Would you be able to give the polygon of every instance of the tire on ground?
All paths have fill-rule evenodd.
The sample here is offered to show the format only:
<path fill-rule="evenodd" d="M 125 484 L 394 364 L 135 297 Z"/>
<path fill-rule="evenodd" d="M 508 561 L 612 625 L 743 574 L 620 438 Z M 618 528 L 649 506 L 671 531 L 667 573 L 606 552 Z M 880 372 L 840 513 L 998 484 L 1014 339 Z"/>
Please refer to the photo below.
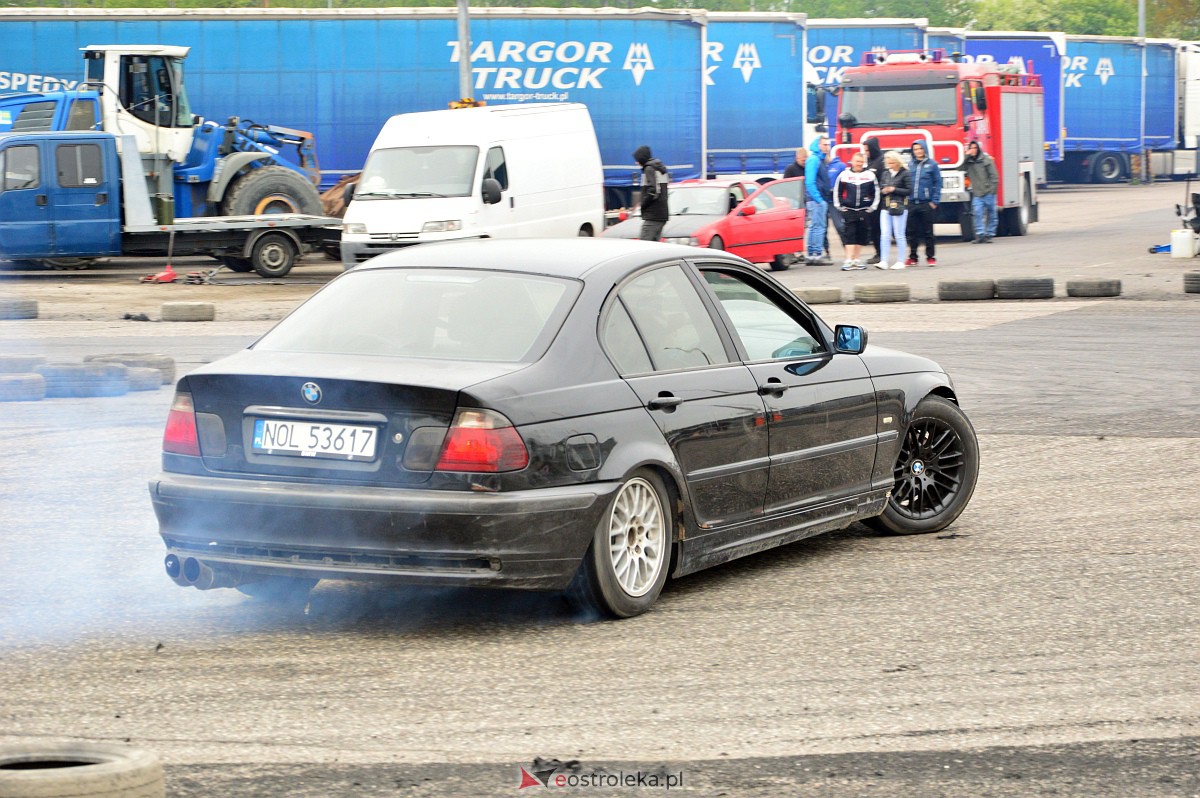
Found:
<path fill-rule="evenodd" d="M 1200 271 L 1191 271 L 1185 273 L 1183 279 L 1183 288 L 1185 293 L 1200 293 Z"/>
<path fill-rule="evenodd" d="M 36 367 L 45 363 L 46 357 L 38 355 L 8 355 L 0 354 L 0 374 L 26 374 L 32 372 Z"/>
<path fill-rule="evenodd" d="M 17 297 L 8 297 L 0 296 L 0 320 L 36 319 L 38 315 L 38 304 L 36 300 Z"/>
<path fill-rule="evenodd" d="M 1066 286 L 1066 292 L 1068 297 L 1113 297 L 1121 295 L 1121 281 L 1116 279 L 1083 279 L 1067 281 Z"/>
<path fill-rule="evenodd" d="M 87 742 L 32 742 L 0 745 L 0 798 L 147 798 L 164 798 L 165 784 L 161 762 L 154 753 L 122 745 Z"/>
<path fill-rule="evenodd" d="M 841 288 L 835 287 L 805 287 L 793 289 L 797 297 L 809 305 L 820 304 L 840 303 L 842 299 L 842 292 Z"/>
<path fill-rule="evenodd" d="M 911 297 L 910 286 L 906 283 L 877 283 L 875 284 L 861 284 L 855 286 L 854 294 L 856 301 L 868 303 L 905 302 L 909 301 Z"/>
<path fill-rule="evenodd" d="M 626 479 L 613 497 L 593 533 L 593 539 L 565 594 L 569 603 L 580 610 L 618 618 L 632 617 L 648 610 L 656 600 L 664 585 L 671 566 L 676 520 L 671 496 L 657 473 L 641 468 Z"/>
<path fill-rule="evenodd" d="M 282 166 L 266 166 L 252 169 L 236 180 L 227 192 L 221 206 L 223 215 L 236 216 L 286 212 L 319 215 L 324 214 L 320 196 L 314 185 L 299 173 Z"/>
<path fill-rule="evenodd" d="M 37 367 L 34 371 L 45 378 L 47 397 L 84 397 L 121 396 L 129 392 L 125 366 L 117 363 L 91 362 L 82 364 L 66 363 L 48 363 Z"/>
<path fill-rule="evenodd" d="M 882 513 L 865 523 L 883 533 L 900 535 L 923 534 L 940 531 L 954 522 L 966 507 L 976 486 L 979 470 L 979 447 L 976 434 L 970 421 L 957 404 L 941 396 L 929 395 L 919 402 L 901 441 L 893 469 L 894 483 Z"/>
<path fill-rule="evenodd" d="M 224 256 L 219 259 L 223 264 L 233 272 L 242 273 L 247 273 L 253 270 L 253 264 L 249 259 L 240 257 L 228 256 Z"/>
<path fill-rule="evenodd" d="M 92 362 L 96 361 L 118 363 L 133 368 L 150 368 L 158 371 L 163 385 L 172 384 L 175 379 L 175 360 L 167 355 L 147 353 L 120 353 L 116 354 L 96 354 L 84 356 L 84 362 Z"/>
<path fill-rule="evenodd" d="M 990 279 L 970 279 L 966 280 L 958 280 L 938 281 L 938 299 L 944 301 L 985 300 L 993 299 L 995 294 L 995 281 Z"/>
<path fill-rule="evenodd" d="M 0 401 L 38 401 L 44 398 L 46 394 L 46 381 L 42 375 L 35 373 L 27 374 L 0 374 Z"/>
<path fill-rule="evenodd" d="M 1054 297 L 1054 278 L 1003 278 L 996 280 L 996 299 L 1049 299 Z"/>
<path fill-rule="evenodd" d="M 205 302 L 193 302 L 182 301 L 162 303 L 161 311 L 161 317 L 163 321 L 182 322 L 205 321 L 213 321 L 215 317 L 215 307 L 213 303 Z"/>

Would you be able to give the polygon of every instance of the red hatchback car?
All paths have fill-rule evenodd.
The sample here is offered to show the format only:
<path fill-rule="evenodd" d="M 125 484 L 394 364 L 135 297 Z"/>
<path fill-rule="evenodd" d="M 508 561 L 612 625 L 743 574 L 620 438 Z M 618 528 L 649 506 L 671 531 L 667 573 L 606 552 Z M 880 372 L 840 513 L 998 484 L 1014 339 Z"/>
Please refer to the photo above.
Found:
<path fill-rule="evenodd" d="M 757 263 L 768 263 L 773 270 L 786 270 L 804 250 L 805 213 L 804 178 L 792 178 L 760 184 L 751 181 L 728 179 L 689 180 L 670 184 L 668 188 L 669 219 L 661 237 L 664 242 L 725 250 Z M 635 239 L 639 237 L 642 222 L 640 216 L 634 216 L 607 229 L 603 235 L 609 237 Z"/>

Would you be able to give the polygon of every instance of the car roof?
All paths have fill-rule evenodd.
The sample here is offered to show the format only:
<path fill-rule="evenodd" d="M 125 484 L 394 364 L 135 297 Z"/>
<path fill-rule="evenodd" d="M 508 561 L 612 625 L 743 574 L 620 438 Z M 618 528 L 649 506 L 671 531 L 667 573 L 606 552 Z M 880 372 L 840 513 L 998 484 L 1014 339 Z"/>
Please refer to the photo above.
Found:
<path fill-rule="evenodd" d="M 455 268 L 474 268 L 520 272 L 566 278 L 585 279 L 594 272 L 611 268 L 620 271 L 651 263 L 697 257 L 695 247 L 629 239 L 580 237 L 545 239 L 473 239 L 414 245 L 382 255 L 356 267 L 352 271 L 402 267 Z M 739 262 L 743 259 L 715 250 L 703 250 L 707 259 L 719 258 Z"/>

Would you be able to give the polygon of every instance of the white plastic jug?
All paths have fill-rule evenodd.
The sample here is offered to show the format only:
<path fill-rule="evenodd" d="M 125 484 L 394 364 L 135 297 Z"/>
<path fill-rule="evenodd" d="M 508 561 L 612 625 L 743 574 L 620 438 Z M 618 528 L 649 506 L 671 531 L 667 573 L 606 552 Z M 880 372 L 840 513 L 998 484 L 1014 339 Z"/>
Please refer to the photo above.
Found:
<path fill-rule="evenodd" d="M 1193 258 L 1197 253 L 1197 235 L 1190 229 L 1172 230 L 1170 242 L 1172 258 Z"/>

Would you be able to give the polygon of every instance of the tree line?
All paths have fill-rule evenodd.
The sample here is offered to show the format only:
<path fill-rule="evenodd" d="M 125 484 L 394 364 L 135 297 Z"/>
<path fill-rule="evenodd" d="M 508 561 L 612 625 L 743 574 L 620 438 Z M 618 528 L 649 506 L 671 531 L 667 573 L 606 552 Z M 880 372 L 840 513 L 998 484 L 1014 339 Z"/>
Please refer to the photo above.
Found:
<path fill-rule="evenodd" d="M 659 3 L 645 0 L 472 0 L 472 7 L 566 7 L 575 8 L 622 7 L 702 8 L 713 11 L 780 11 L 804 13 L 811 18 L 927 18 L 932 27 L 963 27 L 975 30 L 1058 31 L 1070 34 L 1133 36 L 1137 34 L 1137 0 L 677 0 Z M 324 8 L 455 7 L 452 0 L 61 0 L 62 7 L 89 8 Z M 1200 3 L 1196 0 L 1146 0 L 1146 32 L 1148 36 L 1200 41 Z M 11 7 L 46 7 L 49 3 L 0 0 L 0 5 Z"/>

